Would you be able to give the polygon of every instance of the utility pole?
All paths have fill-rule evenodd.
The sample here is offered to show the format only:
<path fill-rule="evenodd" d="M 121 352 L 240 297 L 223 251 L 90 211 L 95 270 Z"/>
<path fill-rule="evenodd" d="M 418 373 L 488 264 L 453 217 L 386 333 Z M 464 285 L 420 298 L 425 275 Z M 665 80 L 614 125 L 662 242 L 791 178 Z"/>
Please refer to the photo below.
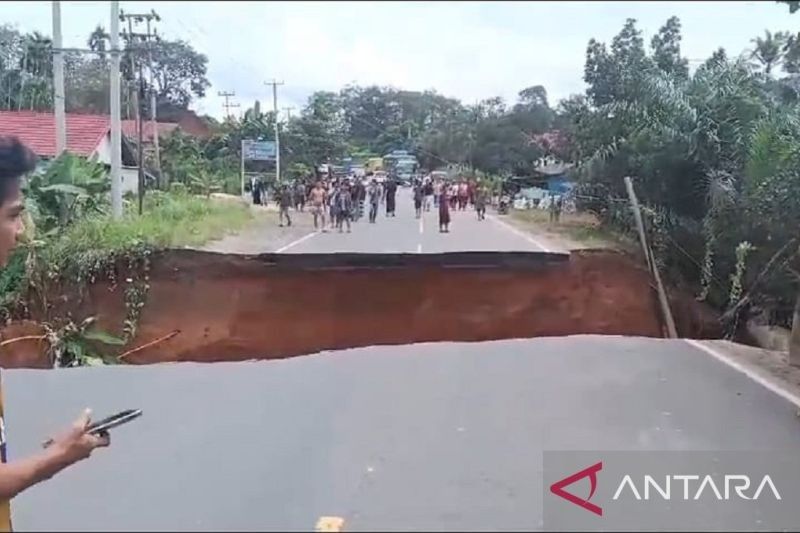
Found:
<path fill-rule="evenodd" d="M 131 52 L 130 54 L 130 67 L 131 77 L 135 77 L 135 60 L 133 52 L 133 29 L 132 25 L 133 19 L 125 14 L 120 10 L 119 21 L 125 21 L 127 16 L 128 30 L 126 35 Z M 138 99 L 133 85 L 129 83 L 128 86 L 128 95 L 127 118 L 130 119 L 133 113 L 136 113 L 135 119 L 138 125 Z"/>
<path fill-rule="evenodd" d="M 115 219 L 120 219 L 122 215 L 121 159 L 121 113 L 120 90 L 120 60 L 119 37 L 119 1 L 111 0 L 111 7 L 110 21 L 111 59 L 110 82 L 111 142 L 111 182 L 112 214 Z"/>
<path fill-rule="evenodd" d="M 131 86 L 131 94 L 136 96 L 135 100 L 138 146 L 138 155 L 137 159 L 138 171 L 138 211 L 141 216 L 143 212 L 143 203 L 145 184 L 145 176 L 143 150 L 143 129 L 142 106 L 145 96 L 145 88 L 141 61 L 138 63 L 138 88 L 135 79 Z M 151 19 L 161 20 L 153 10 L 150 14 L 120 13 L 119 20 L 128 20 L 128 41 L 132 52 L 138 52 L 135 42 L 137 38 L 145 43 L 150 52 L 150 43 L 152 36 L 149 23 Z M 134 20 L 137 24 L 144 21 L 148 22 L 147 33 L 133 33 L 133 25 Z M 136 78 L 137 69 L 135 59 L 135 53 L 131 53 L 131 75 Z M 157 129 L 153 133 L 154 139 L 158 134 Z"/>
<path fill-rule="evenodd" d="M 678 338 L 675 322 L 670 309 L 668 300 L 652 250 L 647 243 L 645 233 L 643 221 L 641 215 L 641 210 L 633 186 L 631 178 L 626 176 L 624 182 L 627 190 L 644 254 L 649 270 L 656 283 L 656 289 L 667 333 L 668 338 Z"/>
<path fill-rule="evenodd" d="M 147 17 L 147 31 L 148 39 L 147 44 L 150 80 L 150 93 L 151 127 L 153 134 L 153 140 L 155 155 L 155 164 L 159 182 L 159 186 L 164 187 L 165 183 L 161 172 L 160 157 L 160 145 L 159 134 L 157 124 L 157 103 L 154 80 L 155 76 L 153 66 L 152 48 L 150 39 L 151 31 L 151 17 Z M 153 10 L 152 14 L 152 18 L 160 22 L 160 18 Z M 158 39 L 158 36 L 154 34 L 155 38 Z"/>
<path fill-rule="evenodd" d="M 218 92 L 218 96 L 221 96 L 225 98 L 225 103 L 222 105 L 225 109 L 226 114 L 226 118 L 231 118 L 230 108 L 237 108 L 241 106 L 238 104 L 233 104 L 229 103 L 229 98 L 235 96 L 235 92 L 228 92 L 222 91 Z"/>
<path fill-rule="evenodd" d="M 56 148 L 56 156 L 61 155 L 66 149 L 66 124 L 64 74 L 64 58 L 62 48 L 61 16 L 60 1 L 54 0 L 52 4 L 53 48 L 54 99 L 54 108 Z"/>
<path fill-rule="evenodd" d="M 287 116 L 287 124 L 291 119 L 291 111 L 295 108 L 292 106 L 287 107 L 281 108 L 286 112 Z"/>
<path fill-rule="evenodd" d="M 138 96 L 137 100 L 140 104 L 137 110 L 137 128 L 138 140 L 137 138 L 138 152 L 138 214 L 142 216 L 143 210 L 143 203 L 145 183 L 144 161 L 143 152 L 143 123 L 141 103 L 144 98 L 144 83 L 142 69 L 142 63 L 139 61 L 139 68 L 138 72 L 139 80 Z"/>
<path fill-rule="evenodd" d="M 273 89 L 273 105 L 275 125 L 276 160 L 276 183 L 280 183 L 280 151 L 279 128 L 277 97 L 277 86 L 284 85 L 284 81 L 279 82 L 273 79 L 265 84 L 271 85 Z"/>

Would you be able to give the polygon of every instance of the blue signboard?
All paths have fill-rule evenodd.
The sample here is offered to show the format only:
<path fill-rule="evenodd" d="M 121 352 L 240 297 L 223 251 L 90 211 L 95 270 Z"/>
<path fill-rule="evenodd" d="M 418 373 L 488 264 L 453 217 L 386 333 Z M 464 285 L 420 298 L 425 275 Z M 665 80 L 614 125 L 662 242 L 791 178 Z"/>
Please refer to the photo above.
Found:
<path fill-rule="evenodd" d="M 242 156 L 244 160 L 252 160 L 271 161 L 276 159 L 276 143 L 273 141 L 264 141 L 242 140 Z"/>

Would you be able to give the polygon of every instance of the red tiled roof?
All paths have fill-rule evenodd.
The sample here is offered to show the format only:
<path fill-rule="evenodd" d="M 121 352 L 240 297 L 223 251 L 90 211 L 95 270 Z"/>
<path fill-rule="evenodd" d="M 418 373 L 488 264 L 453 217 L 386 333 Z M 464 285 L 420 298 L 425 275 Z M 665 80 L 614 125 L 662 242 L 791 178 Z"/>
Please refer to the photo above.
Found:
<path fill-rule="evenodd" d="M 54 114 L 28 111 L 0 111 L 0 136 L 11 135 L 17 137 L 39 156 L 48 157 L 55 157 L 55 121 Z M 110 131 L 110 117 L 102 115 L 77 114 L 69 113 L 67 117 L 67 150 L 77 155 L 86 157 L 91 155 L 98 146 L 103 138 Z"/>
<path fill-rule="evenodd" d="M 137 139 L 137 128 L 135 120 L 122 120 L 122 131 L 125 136 L 131 139 Z M 176 123 L 166 123 L 158 122 L 157 127 L 160 137 L 167 135 L 180 125 Z M 153 132 L 152 123 L 148 120 L 143 121 L 143 138 L 147 141 L 151 141 L 153 137 Z"/>

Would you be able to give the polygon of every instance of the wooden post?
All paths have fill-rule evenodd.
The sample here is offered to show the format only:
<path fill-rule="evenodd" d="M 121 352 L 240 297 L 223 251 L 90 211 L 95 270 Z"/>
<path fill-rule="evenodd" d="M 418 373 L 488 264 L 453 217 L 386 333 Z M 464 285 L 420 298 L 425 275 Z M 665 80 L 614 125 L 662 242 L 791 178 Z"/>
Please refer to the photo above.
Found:
<path fill-rule="evenodd" d="M 677 338 L 678 336 L 674 320 L 670 310 L 666 292 L 663 286 L 657 266 L 651 250 L 647 243 L 639 203 L 634 191 L 632 182 L 630 177 L 624 177 L 626 187 L 631 203 L 637 228 L 649 271 L 655 280 L 659 302 L 669 338 Z"/>

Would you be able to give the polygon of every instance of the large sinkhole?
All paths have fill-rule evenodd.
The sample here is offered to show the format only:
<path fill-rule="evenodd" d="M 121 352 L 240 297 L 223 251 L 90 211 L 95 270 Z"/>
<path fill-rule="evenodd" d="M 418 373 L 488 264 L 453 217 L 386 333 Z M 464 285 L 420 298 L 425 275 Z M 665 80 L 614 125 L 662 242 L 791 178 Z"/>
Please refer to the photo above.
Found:
<path fill-rule="evenodd" d="M 273 359 L 362 346 L 445 341 L 476 341 L 582 334 L 599 334 L 662 337 L 664 331 L 649 273 L 629 257 L 611 251 L 581 251 L 564 254 L 525 252 L 467 252 L 432 254 L 287 254 L 235 255 L 177 249 L 157 254 L 152 261 L 149 292 L 141 314 L 136 335 L 125 349 L 141 347 L 126 357 L 128 363 L 141 364 L 171 361 L 229 361 L 253 359 Z M 50 296 L 60 309 L 49 309 L 76 317 L 97 316 L 99 328 L 119 333 L 126 316 L 124 289 L 103 279 L 79 292 L 62 286 L 62 294 Z M 48 367 L 40 341 L 25 341 L 4 346 L 0 355 L 4 366 Z M 671 298 L 681 336 L 714 337 L 713 321 L 703 319 L 672 294 Z M 13 325 L 4 329 L 3 338 L 30 333 L 35 324 Z"/>

